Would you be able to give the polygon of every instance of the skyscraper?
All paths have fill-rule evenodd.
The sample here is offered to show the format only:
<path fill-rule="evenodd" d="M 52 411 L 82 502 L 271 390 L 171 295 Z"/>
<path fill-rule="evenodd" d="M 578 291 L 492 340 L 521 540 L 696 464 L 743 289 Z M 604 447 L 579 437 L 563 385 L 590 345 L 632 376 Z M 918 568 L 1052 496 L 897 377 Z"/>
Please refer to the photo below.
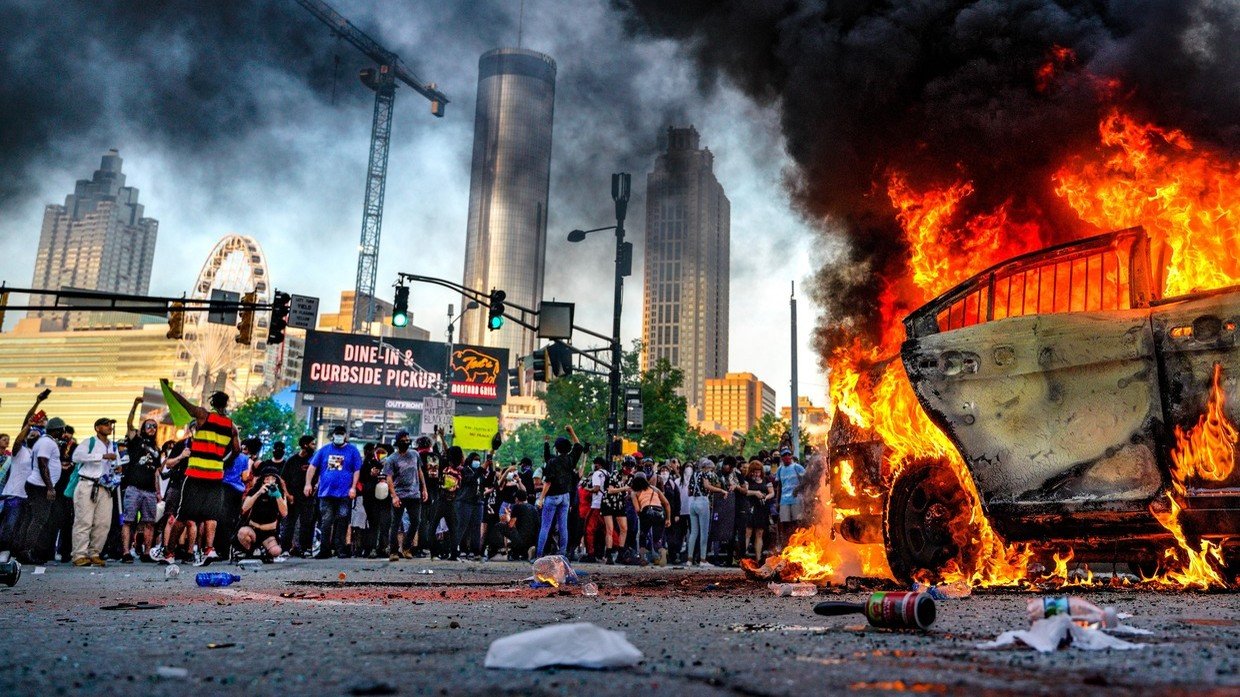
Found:
<path fill-rule="evenodd" d="M 57 289 L 64 287 L 143 295 L 148 293 L 158 227 L 158 221 L 143 216 L 143 206 L 138 203 L 138 189 L 126 185 L 118 150 L 112 149 L 102 157 L 101 165 L 90 180 L 78 180 L 73 194 L 67 196 L 63 206 L 53 204 L 46 206 L 31 285 L 35 288 Z M 66 324 L 80 322 L 79 312 L 71 319 L 66 313 L 41 310 L 30 314 Z M 55 300 L 46 296 L 33 296 L 31 304 L 52 306 Z"/>
<path fill-rule="evenodd" d="M 729 373 L 721 378 L 709 378 L 705 379 L 704 420 L 721 426 L 729 433 L 737 431 L 748 432 L 763 415 L 775 415 L 775 391 L 751 373 Z"/>
<path fill-rule="evenodd" d="M 549 56 L 525 49 L 503 48 L 487 52 L 480 58 L 463 285 L 483 291 L 504 290 L 509 301 L 535 310 L 542 299 L 556 65 Z M 488 330 L 486 308 L 469 311 L 461 321 L 461 343 L 509 348 L 512 358 L 532 353 L 536 339 L 534 333 L 508 321 L 500 330 Z"/>
<path fill-rule="evenodd" d="M 692 420 L 702 420 L 706 379 L 719 378 L 727 372 L 728 348 L 730 234 L 730 203 L 713 173 L 713 153 L 700 147 L 698 131 L 691 126 L 684 128 L 669 128 L 659 143 L 661 151 L 647 180 L 643 314 L 644 368 L 663 358 L 685 372 L 684 391 Z"/>

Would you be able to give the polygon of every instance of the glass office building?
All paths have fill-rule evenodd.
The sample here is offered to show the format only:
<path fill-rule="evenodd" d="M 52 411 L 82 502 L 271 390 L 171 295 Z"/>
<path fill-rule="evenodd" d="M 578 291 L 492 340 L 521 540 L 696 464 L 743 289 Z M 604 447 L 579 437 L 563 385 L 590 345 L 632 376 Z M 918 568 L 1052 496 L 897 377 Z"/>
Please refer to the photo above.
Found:
<path fill-rule="evenodd" d="M 465 265 L 463 285 L 487 292 L 495 288 L 505 291 L 508 301 L 537 310 L 543 289 L 556 65 L 553 59 L 538 52 L 516 48 L 500 48 L 485 53 L 480 60 L 472 160 Z M 498 331 L 488 331 L 486 308 L 468 311 L 461 321 L 461 343 L 508 348 L 513 358 L 531 353 L 537 341 L 534 333 L 509 321 Z"/>

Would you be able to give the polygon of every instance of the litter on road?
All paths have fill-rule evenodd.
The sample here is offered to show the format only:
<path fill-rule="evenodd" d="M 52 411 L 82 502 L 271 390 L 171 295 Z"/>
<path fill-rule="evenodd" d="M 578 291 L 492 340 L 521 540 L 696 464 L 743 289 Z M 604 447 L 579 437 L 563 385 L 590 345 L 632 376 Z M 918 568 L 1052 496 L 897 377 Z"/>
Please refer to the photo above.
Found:
<path fill-rule="evenodd" d="M 606 630 L 589 623 L 572 623 L 551 625 L 501 638 L 491 643 L 484 662 L 485 668 L 529 670 L 553 666 L 572 666 L 596 669 L 616 668 L 634 665 L 642 659 L 643 653 L 626 640 L 624 633 Z"/>

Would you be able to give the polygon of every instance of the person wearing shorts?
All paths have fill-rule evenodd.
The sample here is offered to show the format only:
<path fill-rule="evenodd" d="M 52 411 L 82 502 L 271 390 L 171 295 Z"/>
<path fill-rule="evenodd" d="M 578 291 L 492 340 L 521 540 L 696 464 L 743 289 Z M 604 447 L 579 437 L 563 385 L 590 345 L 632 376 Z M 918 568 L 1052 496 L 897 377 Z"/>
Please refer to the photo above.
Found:
<path fill-rule="evenodd" d="M 143 420 L 139 429 L 133 427 L 134 416 L 142 401 L 141 397 L 135 399 L 127 421 L 128 431 L 127 449 L 128 461 L 124 467 L 122 477 L 122 504 L 123 520 L 121 530 L 122 563 L 133 563 L 144 556 L 149 559 L 150 550 L 154 543 L 154 534 L 159 496 L 157 474 L 162 466 L 161 459 L 162 453 L 156 443 L 157 423 L 151 419 Z M 134 535 L 135 526 L 142 538 L 146 553 L 140 556 Z"/>
<path fill-rule="evenodd" d="M 794 461 L 793 455 L 790 449 L 785 448 L 780 451 L 781 463 L 776 472 L 779 494 L 779 535 L 781 543 L 786 542 L 793 531 L 800 526 L 804 518 L 803 504 L 797 490 L 806 471 L 802 465 Z"/>
<path fill-rule="evenodd" d="M 288 493 L 276 466 L 264 466 L 254 478 L 254 484 L 244 496 L 241 505 L 242 522 L 235 535 L 234 546 L 241 554 L 251 554 L 258 550 L 264 561 L 280 561 L 282 552 L 279 542 L 279 524 L 288 514 Z"/>

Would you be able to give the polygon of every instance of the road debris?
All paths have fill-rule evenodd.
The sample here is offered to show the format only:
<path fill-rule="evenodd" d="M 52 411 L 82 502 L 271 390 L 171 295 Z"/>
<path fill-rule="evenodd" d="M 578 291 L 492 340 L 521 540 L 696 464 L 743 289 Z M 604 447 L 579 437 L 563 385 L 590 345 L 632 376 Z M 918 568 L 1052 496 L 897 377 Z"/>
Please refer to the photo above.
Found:
<path fill-rule="evenodd" d="M 589 623 L 572 623 L 551 625 L 501 638 L 491 643 L 484 662 L 486 668 L 529 670 L 553 666 L 572 666 L 596 669 L 616 668 L 634 665 L 642 659 L 643 653 L 626 640 L 624 633 L 606 630 Z"/>

